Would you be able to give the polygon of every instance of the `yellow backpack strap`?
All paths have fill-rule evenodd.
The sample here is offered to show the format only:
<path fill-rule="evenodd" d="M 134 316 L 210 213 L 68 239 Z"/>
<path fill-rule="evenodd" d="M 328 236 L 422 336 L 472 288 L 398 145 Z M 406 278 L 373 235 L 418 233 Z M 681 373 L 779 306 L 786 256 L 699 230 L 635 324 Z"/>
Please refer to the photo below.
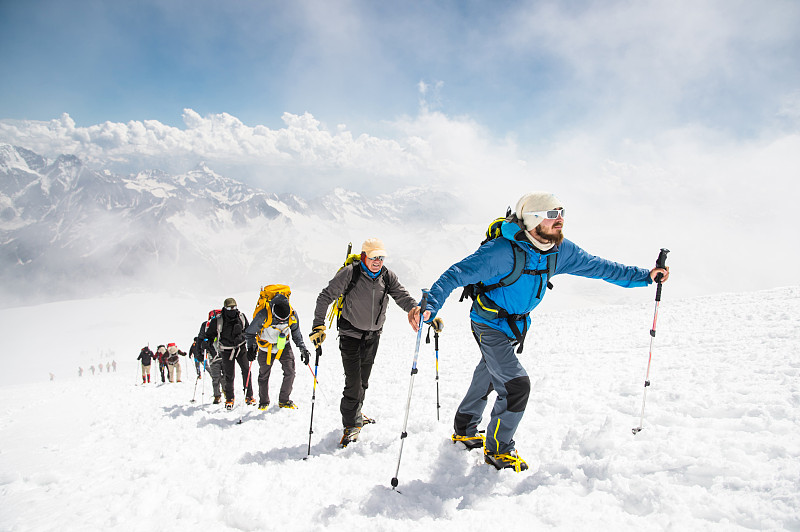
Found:
<path fill-rule="evenodd" d="M 283 334 L 286 330 L 285 328 L 279 337 L 277 344 L 278 350 L 275 357 L 275 361 L 280 360 L 281 354 L 285 347 L 287 340 L 287 336 Z"/>
<path fill-rule="evenodd" d="M 266 302 L 265 311 L 267 315 L 263 323 L 259 332 L 256 336 L 256 341 L 259 347 L 268 350 L 271 345 L 265 341 L 260 338 L 262 332 L 265 328 L 270 326 L 272 322 L 272 315 L 270 306 L 268 302 Z"/>
<path fill-rule="evenodd" d="M 267 354 L 266 359 L 266 361 L 267 365 L 271 365 L 272 361 L 272 354 L 271 352 L 272 344 L 268 343 L 265 343 L 265 349 Z"/>

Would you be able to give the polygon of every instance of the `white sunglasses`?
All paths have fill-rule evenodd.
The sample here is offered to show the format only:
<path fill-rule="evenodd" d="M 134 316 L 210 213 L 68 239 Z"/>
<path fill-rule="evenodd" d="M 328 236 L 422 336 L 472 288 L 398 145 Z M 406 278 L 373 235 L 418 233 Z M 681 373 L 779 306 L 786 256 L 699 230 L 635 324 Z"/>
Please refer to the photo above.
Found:
<path fill-rule="evenodd" d="M 565 215 L 565 210 L 562 208 L 558 209 L 543 211 L 529 211 L 522 213 L 525 215 L 533 215 L 537 217 L 549 219 L 557 219 L 560 215 L 563 219 Z"/>

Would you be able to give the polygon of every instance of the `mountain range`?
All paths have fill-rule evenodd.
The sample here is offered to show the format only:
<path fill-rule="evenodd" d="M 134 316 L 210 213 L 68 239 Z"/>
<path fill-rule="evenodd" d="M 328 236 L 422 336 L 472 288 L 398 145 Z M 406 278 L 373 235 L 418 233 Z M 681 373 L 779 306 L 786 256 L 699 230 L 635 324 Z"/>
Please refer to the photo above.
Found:
<path fill-rule="evenodd" d="M 364 239 L 375 236 L 383 238 L 390 249 L 391 268 L 413 284 L 422 281 L 420 249 L 462 248 L 480 241 L 478 232 L 463 241 L 439 230 L 446 219 L 453 224 L 453 217 L 443 215 L 442 205 L 458 212 L 461 201 L 449 191 L 414 187 L 372 197 L 332 186 L 328 192 L 310 191 L 308 197 L 271 193 L 214 172 L 204 163 L 185 173 L 173 175 L 154 168 L 125 176 L 87 164 L 75 155 L 62 154 L 51 159 L 19 146 L 0 144 L 0 263 L 5 305 L 94 296 L 110 292 L 164 288 L 217 294 L 242 290 L 277 281 L 321 289 L 344 257 L 348 241 L 357 250 Z"/>

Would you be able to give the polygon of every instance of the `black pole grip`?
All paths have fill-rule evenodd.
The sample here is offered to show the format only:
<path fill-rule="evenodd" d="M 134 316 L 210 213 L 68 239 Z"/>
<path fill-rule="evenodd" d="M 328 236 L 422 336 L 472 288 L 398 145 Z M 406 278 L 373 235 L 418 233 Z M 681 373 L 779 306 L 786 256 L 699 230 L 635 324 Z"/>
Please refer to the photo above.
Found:
<path fill-rule="evenodd" d="M 671 251 L 665 248 L 661 248 L 661 249 L 656 262 L 656 268 L 666 269 L 667 254 Z M 655 282 L 659 283 L 661 282 L 662 274 L 658 273 L 655 278 Z"/>
<path fill-rule="evenodd" d="M 423 294 L 420 303 L 420 317 L 425 311 L 427 306 L 427 302 L 428 290 L 424 289 L 422 291 Z"/>
<path fill-rule="evenodd" d="M 321 345 L 317 347 L 315 352 L 316 352 L 315 366 L 318 366 L 319 364 L 319 360 L 322 355 L 322 350 Z"/>

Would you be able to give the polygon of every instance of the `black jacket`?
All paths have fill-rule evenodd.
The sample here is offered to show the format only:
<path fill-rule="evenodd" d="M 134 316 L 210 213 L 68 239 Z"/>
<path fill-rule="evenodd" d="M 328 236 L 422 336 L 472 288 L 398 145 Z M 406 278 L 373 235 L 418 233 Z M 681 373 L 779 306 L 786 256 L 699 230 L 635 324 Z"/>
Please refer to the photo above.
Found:
<path fill-rule="evenodd" d="M 222 314 L 213 318 L 209 321 L 205 331 L 205 338 L 210 352 L 216 356 L 218 347 L 227 350 L 244 345 L 246 341 L 244 331 L 248 327 L 249 322 L 244 314 L 237 310 L 229 311 L 224 309 Z"/>
<path fill-rule="evenodd" d="M 146 347 L 141 350 L 139 355 L 136 360 L 142 360 L 142 365 L 147 366 L 151 365 L 151 361 L 154 356 L 153 352 L 151 351 L 149 347 Z"/>

